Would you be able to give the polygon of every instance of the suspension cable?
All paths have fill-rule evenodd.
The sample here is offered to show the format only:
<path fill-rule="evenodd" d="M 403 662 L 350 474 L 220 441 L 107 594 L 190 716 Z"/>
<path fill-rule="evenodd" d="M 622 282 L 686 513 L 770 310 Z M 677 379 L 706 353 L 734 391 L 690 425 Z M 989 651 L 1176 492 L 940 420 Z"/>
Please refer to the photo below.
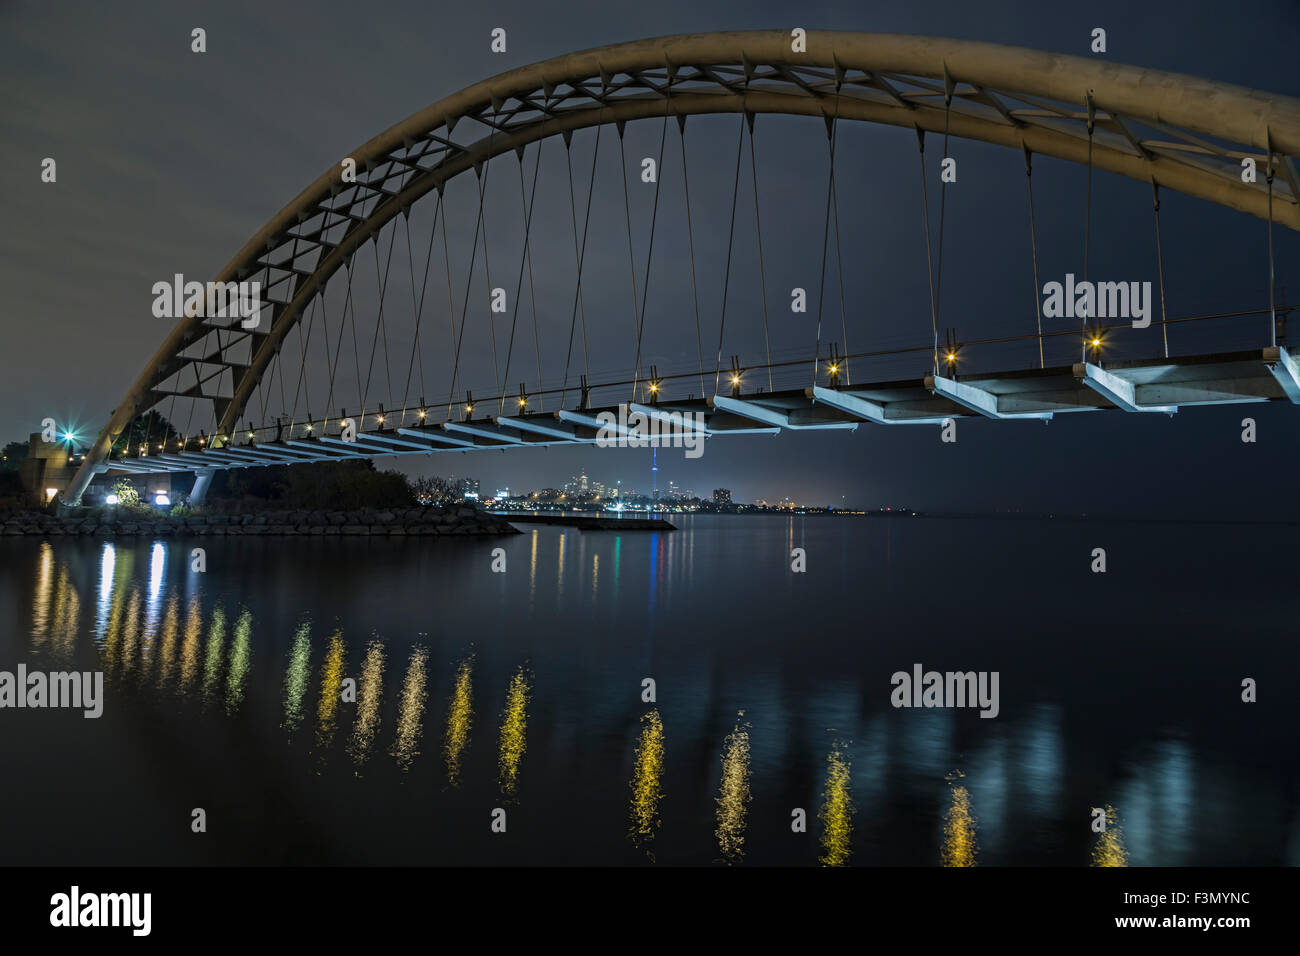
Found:
<path fill-rule="evenodd" d="M 379 297 L 377 320 L 375 334 L 372 340 L 372 348 L 363 396 L 361 413 L 364 420 L 366 402 L 374 368 L 374 359 L 381 334 L 385 348 L 385 363 L 388 386 L 388 403 L 392 406 L 391 371 L 386 333 L 386 326 L 383 320 L 383 313 L 393 253 L 396 242 L 396 225 L 394 224 L 388 253 L 382 277 L 379 270 L 378 236 L 372 244 L 374 254 Z"/>
<path fill-rule="evenodd" d="M 524 166 L 525 154 L 524 149 L 518 152 L 520 188 L 524 215 L 524 237 L 512 317 L 512 321 L 503 380 L 509 383 L 509 370 L 512 358 L 513 344 L 516 328 L 525 266 L 528 259 L 529 239 L 533 207 L 535 203 L 537 182 L 540 169 L 540 156 L 542 141 L 539 141 L 532 188 L 532 203 L 525 191 Z M 499 415 L 503 415 L 505 398 L 503 388 L 499 406 Z"/>
<path fill-rule="evenodd" d="M 750 155 L 751 159 L 751 175 L 753 191 L 760 278 L 760 291 L 762 298 L 762 310 L 766 360 L 768 365 L 769 392 L 774 391 L 771 363 L 771 354 L 765 276 L 765 267 L 763 249 L 758 185 L 756 167 L 754 127 L 755 117 L 753 113 L 746 113 L 749 130 Z"/>
<path fill-rule="evenodd" d="M 936 273 L 935 278 L 935 299 L 934 362 L 934 371 L 938 374 L 937 324 L 941 309 L 942 271 L 943 263 L 947 181 L 941 174 L 941 193 Z M 943 148 L 944 160 L 948 159 L 952 89 L 952 85 L 945 66 L 945 123 Z"/>
<path fill-rule="evenodd" d="M 1042 322 L 1038 265 L 1034 208 L 1032 186 L 1032 152 L 1021 144 L 1024 150 L 1027 186 L 1029 219 L 1033 270 L 1033 285 L 1035 309 L 1037 325 L 1037 334 L 1041 368 L 1045 367 L 1044 350 L 1042 332 Z"/>
<path fill-rule="evenodd" d="M 540 354 L 540 339 L 537 315 L 535 291 L 535 283 L 531 251 L 531 246 L 526 227 L 525 244 L 525 253 L 527 261 L 530 290 L 530 306 L 534 335 L 538 388 L 542 388 L 542 366 Z M 535 191 L 540 170 L 541 152 L 541 145 L 539 140 L 538 152 L 535 162 L 533 189 L 533 196 L 529 203 L 531 216 L 531 210 L 535 203 Z M 539 397 L 539 412 L 544 411 L 544 401 Z M 523 186 L 523 171 L 522 164 L 520 168 L 521 180 L 521 191 Z"/>
<path fill-rule="evenodd" d="M 326 309 L 326 295 L 323 287 L 318 294 L 321 304 L 321 312 L 325 328 L 324 341 L 326 364 L 329 371 L 329 386 L 326 404 L 324 410 L 322 433 L 327 428 L 332 407 L 338 358 L 341 353 L 343 321 L 341 317 L 338 341 L 333 362 L 330 361 L 328 320 Z"/>
<path fill-rule="evenodd" d="M 297 323 L 302 357 L 297 386 L 295 390 L 295 399 L 290 416 L 290 437 L 292 437 L 292 430 L 295 422 L 299 398 L 303 390 L 305 379 L 305 365 L 311 338 L 317 306 L 317 300 L 314 296 L 308 318 L 308 332 L 304 341 L 301 329 L 301 322 Z M 308 408 L 310 408 L 310 398 L 308 393 Z"/>
<path fill-rule="evenodd" d="M 359 346 L 357 342 L 356 329 L 355 304 L 352 294 L 354 252 L 344 265 L 347 270 L 347 292 L 345 304 L 351 330 L 354 349 L 354 368 L 358 391 L 358 406 L 364 408 L 364 399 L 362 395 L 362 381 L 359 368 Z"/>
<path fill-rule="evenodd" d="M 834 115 L 826 124 L 829 154 L 828 184 L 827 188 L 822 257 L 819 285 L 815 343 L 812 371 L 812 386 L 816 386 L 818 367 L 820 360 L 820 337 L 824 300 L 824 290 L 829 238 L 834 181 L 836 137 L 839 107 L 839 98 L 837 94 Z"/>
<path fill-rule="evenodd" d="M 441 193 L 439 193 L 435 205 L 433 221 L 427 251 L 420 293 L 417 302 L 414 285 L 414 263 L 410 232 L 409 217 L 406 226 L 407 246 L 413 309 L 416 317 L 414 339 L 411 360 L 408 364 L 408 373 L 404 389 L 402 423 L 405 424 L 405 409 L 408 398 L 412 375 L 417 356 L 419 357 L 421 402 L 425 391 L 422 351 L 420 345 L 423 306 L 427 293 L 427 285 L 441 204 Z"/>
<path fill-rule="evenodd" d="M 937 337 L 937 318 L 929 218 L 928 211 L 928 191 L 924 158 L 925 140 L 925 131 L 917 127 L 919 150 L 919 163 L 922 188 L 924 233 L 926 245 L 927 261 L 927 273 L 929 288 L 932 324 L 933 351 L 932 362 L 935 375 L 938 370 Z"/>
<path fill-rule="evenodd" d="M 746 124 L 742 113 L 740 122 L 733 188 L 733 199 L 730 220 L 727 256 L 724 277 L 724 286 L 720 320 L 718 345 L 715 369 L 715 396 L 720 382 L 720 368 L 726 311 L 729 289 L 730 268 L 734 241 L 734 230 L 741 158 Z"/>
<path fill-rule="evenodd" d="M 1093 170 L 1094 128 L 1094 112 L 1091 97 L 1086 95 L 1088 148 L 1085 218 L 1084 279 L 1086 289 L 1089 281 L 1090 252 L 1091 202 Z M 1087 347 L 1088 343 L 1087 328 L 1088 309 L 1085 305 L 1081 318 L 1081 335 L 1082 361 L 1087 362 Z"/>
<path fill-rule="evenodd" d="M 1269 306 L 1270 316 L 1270 346 L 1277 347 L 1277 325 L 1275 297 L 1274 247 L 1273 238 L 1273 155 L 1271 135 L 1266 132 L 1266 143 L 1268 151 L 1266 174 L 1268 197 L 1268 218 L 1267 222 Z"/>
<path fill-rule="evenodd" d="M 702 361 L 702 341 L 693 234 L 685 142 L 684 138 L 686 122 L 686 115 L 678 115 L 678 120 L 681 151 L 688 238 L 688 243 L 691 271 L 691 285 L 694 307 L 695 323 L 697 335 L 697 355 L 701 398 L 705 395 L 704 373 Z"/>
<path fill-rule="evenodd" d="M 498 391 L 505 393 L 499 375 L 500 369 L 498 359 L 497 341 L 495 334 L 495 312 L 491 306 L 491 298 L 493 288 L 490 277 L 490 262 L 487 231 L 486 213 L 484 212 L 482 226 L 483 241 L 485 285 L 488 291 L 489 299 L 489 307 L 488 311 L 490 340 L 492 352 L 494 376 Z M 486 191 L 487 172 L 490 167 L 490 161 L 485 162 L 484 191 Z"/>
<path fill-rule="evenodd" d="M 447 313 L 449 324 L 449 357 L 453 357 L 453 365 L 458 352 L 457 347 L 458 338 L 455 317 L 454 294 L 454 285 L 450 263 L 449 244 L 448 214 L 445 210 L 446 202 L 443 187 L 439 186 L 439 201 L 443 203 L 442 229 L 444 253 L 445 276 L 449 307 Z M 449 404 L 447 415 L 447 421 L 451 416 L 451 408 Z"/>
<path fill-rule="evenodd" d="M 634 340 L 638 339 L 640 324 L 638 316 L 637 284 L 634 260 L 633 242 L 630 219 L 630 199 L 627 180 L 627 171 L 624 140 L 625 124 L 620 121 L 616 126 L 619 141 L 621 177 L 625 210 L 625 218 L 626 234 L 629 257 L 630 281 L 631 279 L 633 334 Z"/>
<path fill-rule="evenodd" d="M 581 244 L 579 245 L 576 224 L 576 205 L 573 186 L 570 137 L 565 136 L 566 158 L 568 163 L 571 212 L 574 236 L 576 267 L 576 285 L 564 379 L 561 394 L 561 406 L 567 397 L 567 384 L 570 372 L 574 332 L 577 319 L 581 318 L 584 359 L 584 380 L 589 373 L 589 361 L 585 320 L 585 309 L 582 292 L 582 276 L 586 244 L 589 231 L 590 216 L 594 194 L 594 182 L 597 166 L 602 125 L 597 123 L 596 131 Z"/>
<path fill-rule="evenodd" d="M 843 269 L 838 212 L 838 198 L 834 170 L 832 170 L 831 182 L 832 186 L 832 208 L 834 219 L 834 227 L 837 262 L 837 271 L 842 332 L 843 348 L 846 355 L 849 347 L 847 341 L 847 319 L 845 302 Z M 846 385 L 851 384 L 849 361 L 844 359 L 844 376 Z"/>
<path fill-rule="evenodd" d="M 459 371 L 459 361 L 464 332 L 467 322 L 467 315 L 473 279 L 473 268 L 477 257 L 478 239 L 483 219 L 485 181 L 490 171 L 490 165 L 476 168 L 478 174 L 479 198 L 475 233 L 467 276 L 466 291 L 463 303 L 460 328 L 457 337 L 452 382 L 448 402 L 447 418 L 450 420 L 455 402 Z M 444 238 L 446 233 L 446 225 L 444 221 Z"/>
<path fill-rule="evenodd" d="M 1160 212 L 1160 202 L 1158 186 L 1153 177 L 1152 184 L 1158 268 L 1158 275 L 1161 303 L 1163 349 L 1165 358 L 1169 357 L 1169 351 L 1167 331 L 1167 314 L 1165 284 L 1164 278 Z"/>
<path fill-rule="evenodd" d="M 670 103 L 671 75 L 669 75 L 665 96 L 665 107 L 661 132 L 661 139 L 655 173 L 655 187 L 647 255 L 647 263 L 643 278 L 643 283 L 640 314 L 637 330 L 637 338 L 632 395 L 635 401 L 641 363 L 642 340 L 645 323 L 652 257 L 657 220 L 657 214 L 662 176 L 662 168 Z M 624 179 L 626 187 L 626 169 Z"/>

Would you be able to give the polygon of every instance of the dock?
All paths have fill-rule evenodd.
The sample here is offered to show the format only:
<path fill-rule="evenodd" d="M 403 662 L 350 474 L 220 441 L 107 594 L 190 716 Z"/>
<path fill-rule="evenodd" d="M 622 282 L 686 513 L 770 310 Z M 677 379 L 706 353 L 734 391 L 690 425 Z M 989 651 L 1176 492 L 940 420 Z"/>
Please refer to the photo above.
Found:
<path fill-rule="evenodd" d="M 512 523 L 533 524 L 573 527 L 583 531 L 670 531 L 677 530 L 675 526 L 666 520 L 657 518 L 605 517 L 574 514 L 515 514 L 504 512 L 491 512 L 496 516 Z"/>

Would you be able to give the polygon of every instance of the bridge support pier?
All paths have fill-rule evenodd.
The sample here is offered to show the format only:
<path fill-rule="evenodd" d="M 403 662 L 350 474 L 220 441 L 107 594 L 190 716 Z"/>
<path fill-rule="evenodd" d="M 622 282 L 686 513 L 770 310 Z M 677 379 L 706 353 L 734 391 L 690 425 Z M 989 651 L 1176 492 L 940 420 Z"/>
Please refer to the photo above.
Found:
<path fill-rule="evenodd" d="M 204 501 L 214 473 L 216 469 L 197 469 L 195 473 L 194 483 L 189 495 L 189 501 L 191 505 L 200 504 Z"/>

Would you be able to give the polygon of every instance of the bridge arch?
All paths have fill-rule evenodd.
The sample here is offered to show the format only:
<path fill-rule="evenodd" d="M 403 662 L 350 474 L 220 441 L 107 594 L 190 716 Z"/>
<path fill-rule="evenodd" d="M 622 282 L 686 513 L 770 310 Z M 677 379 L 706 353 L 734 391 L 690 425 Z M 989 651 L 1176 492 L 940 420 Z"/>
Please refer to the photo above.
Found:
<path fill-rule="evenodd" d="M 661 37 L 577 52 L 510 70 L 446 97 L 376 136 L 350 154 L 357 167 L 356 182 L 343 182 L 336 161 L 253 236 L 214 280 L 226 283 L 263 275 L 271 321 L 252 331 L 221 327 L 246 344 L 250 358 L 235 371 L 233 396 L 218 400 L 218 435 L 231 435 L 247 402 L 305 308 L 360 246 L 416 201 L 495 157 L 546 138 L 589 127 L 657 117 L 746 112 L 831 117 L 954 135 L 1094 166 L 1300 230 L 1300 187 L 1293 159 L 1300 154 L 1300 100 L 1183 75 L 990 43 L 904 35 L 808 31 L 805 52 L 792 52 L 789 31 L 753 31 Z M 199 317 L 183 317 L 160 345 L 86 455 L 64 499 L 76 502 L 129 422 L 167 396 L 160 386 L 197 359 L 184 353 L 216 328 Z M 1258 183 L 1242 183 L 1239 164 L 1252 157 L 1261 171 Z M 456 138 L 471 124 L 485 130 L 479 136 Z"/>

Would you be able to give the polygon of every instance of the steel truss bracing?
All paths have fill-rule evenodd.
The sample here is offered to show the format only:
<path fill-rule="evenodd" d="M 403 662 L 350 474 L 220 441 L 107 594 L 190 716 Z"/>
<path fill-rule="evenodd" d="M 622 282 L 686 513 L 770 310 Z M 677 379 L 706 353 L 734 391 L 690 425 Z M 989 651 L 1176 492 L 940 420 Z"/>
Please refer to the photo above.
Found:
<path fill-rule="evenodd" d="M 481 171 L 493 157 L 584 128 L 704 114 L 776 113 L 890 125 L 985 142 L 1080 163 L 1210 201 L 1291 229 L 1300 229 L 1300 183 L 1294 159 L 1300 154 L 1300 100 L 1187 76 L 1002 45 L 916 36 L 808 31 L 805 52 L 793 52 L 788 30 L 668 36 L 564 55 L 504 73 L 455 93 L 404 120 L 353 151 L 355 182 L 342 176 L 341 157 L 255 234 L 214 280 L 218 282 L 259 281 L 266 308 L 259 326 L 246 330 L 234 319 L 181 318 L 147 364 L 86 456 L 64 500 L 76 502 L 92 476 L 105 467 L 114 441 L 134 418 L 170 398 L 210 401 L 225 465 L 189 441 L 179 455 L 123 463 L 124 470 L 237 466 L 493 444 L 516 446 L 582 439 L 581 428 L 548 415 L 527 425 L 529 414 L 459 429 L 428 425 L 347 448 L 322 435 L 281 436 L 272 454 L 232 446 L 243 412 L 286 341 L 333 275 L 388 223 L 459 174 Z M 796 406 L 707 408 L 708 414 L 795 426 L 804 413 Z M 1104 402 L 1112 400 L 1085 371 L 1078 386 Z M 1254 182 L 1242 181 L 1243 160 L 1253 160 L 1259 173 Z M 927 382 L 943 398 L 943 376 Z M 876 420 L 832 404 L 857 420 Z M 1293 368 L 1283 348 L 1280 368 Z"/>

